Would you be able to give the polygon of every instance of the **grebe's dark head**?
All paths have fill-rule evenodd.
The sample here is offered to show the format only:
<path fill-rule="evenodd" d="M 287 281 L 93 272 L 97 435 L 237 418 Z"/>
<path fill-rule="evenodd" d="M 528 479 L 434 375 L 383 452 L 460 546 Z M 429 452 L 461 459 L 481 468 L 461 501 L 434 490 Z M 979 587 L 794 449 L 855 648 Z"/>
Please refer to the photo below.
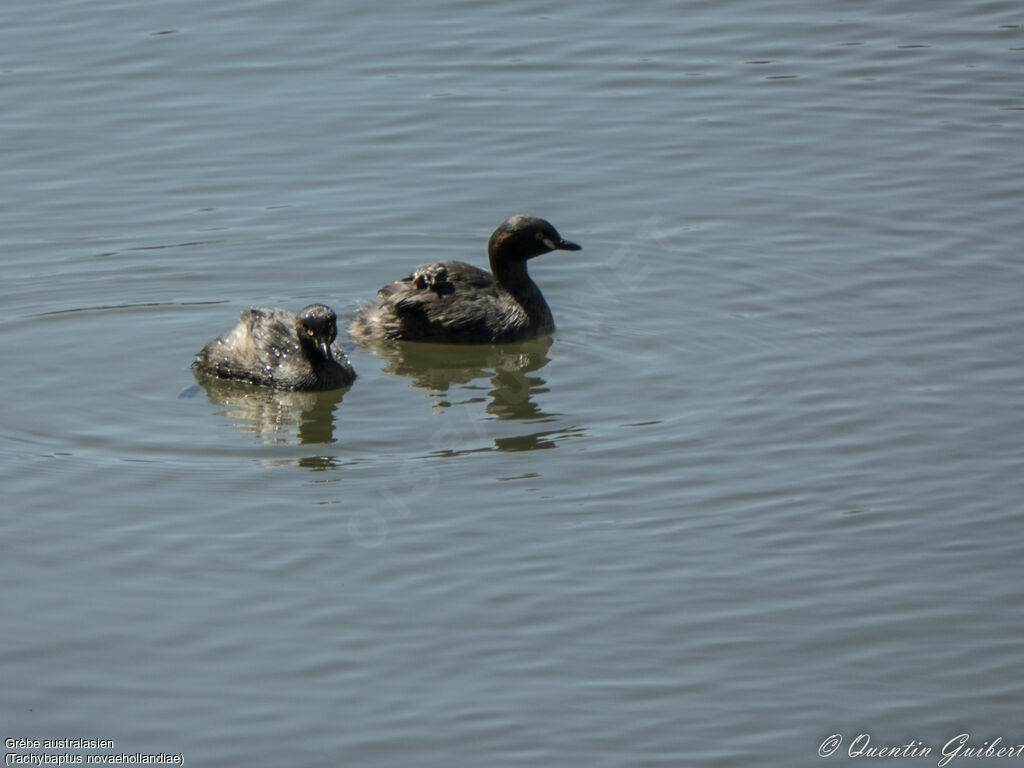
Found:
<path fill-rule="evenodd" d="M 554 227 L 547 220 L 527 215 L 517 215 L 509 218 L 494 231 L 488 243 L 488 253 L 491 259 L 505 262 L 524 261 L 555 250 L 563 250 L 576 251 L 582 248 L 577 244 L 563 239 Z"/>
<path fill-rule="evenodd" d="M 332 360 L 333 358 L 330 348 L 337 335 L 336 316 L 335 312 L 327 306 L 320 304 L 314 304 L 306 307 L 298 314 L 296 322 L 296 329 L 301 340 L 311 342 L 320 352 L 325 360 Z"/>

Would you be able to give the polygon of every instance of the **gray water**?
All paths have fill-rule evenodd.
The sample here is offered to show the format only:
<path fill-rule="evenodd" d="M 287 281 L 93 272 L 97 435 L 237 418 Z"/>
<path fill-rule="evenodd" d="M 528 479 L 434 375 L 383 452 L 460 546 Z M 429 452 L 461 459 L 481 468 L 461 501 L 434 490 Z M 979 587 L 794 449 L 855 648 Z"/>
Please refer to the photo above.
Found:
<path fill-rule="evenodd" d="M 1024 266 L 1021 261 L 1024 9 L 1019 2 L 700 2 L 479 4 L 448 0 L 391 3 L 12 0 L 0 4 L 0 351 L 2 355 L 0 737 L 111 739 L 110 748 L 6 748 L 15 754 L 174 753 L 191 766 L 796 766 L 856 764 L 848 749 L 914 744 L 933 751 L 897 764 L 937 765 L 944 743 L 966 732 L 972 746 L 1021 744 L 1024 518 Z M 292 396 L 238 385 L 198 387 L 188 364 L 249 305 L 296 308 L 323 300 L 346 321 L 379 286 L 436 257 L 484 264 L 486 237 L 503 218 L 522 211 L 544 216 L 584 250 L 541 257 L 530 264 L 559 325 L 553 339 L 506 347 L 364 350 L 345 342 L 360 378 L 345 392 Z M 956 757 L 950 765 L 1020 762 Z"/>

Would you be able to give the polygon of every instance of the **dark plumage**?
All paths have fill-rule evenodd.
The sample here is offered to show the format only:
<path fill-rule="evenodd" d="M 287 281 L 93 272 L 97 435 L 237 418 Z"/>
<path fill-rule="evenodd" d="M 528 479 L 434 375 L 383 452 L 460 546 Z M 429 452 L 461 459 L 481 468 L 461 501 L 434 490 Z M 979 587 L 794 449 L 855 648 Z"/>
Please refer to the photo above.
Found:
<path fill-rule="evenodd" d="M 390 339 L 453 343 L 489 343 L 525 340 L 555 330 L 551 312 L 540 290 L 528 275 L 527 260 L 554 250 L 580 250 L 580 245 L 564 240 L 549 222 L 532 216 L 518 215 L 508 219 L 495 230 L 487 244 L 491 273 L 461 261 L 442 261 L 421 265 L 410 275 L 383 287 L 377 292 L 378 303 L 368 302 L 361 307 L 349 328 L 351 336 L 361 342 Z"/>
<path fill-rule="evenodd" d="M 251 308 L 241 311 L 238 325 L 229 333 L 210 342 L 197 356 L 193 366 L 196 370 L 219 377 L 290 390 L 327 390 L 348 386 L 355 378 L 355 373 L 341 351 L 336 347 L 333 353 L 331 347 L 337 333 L 335 312 L 322 304 L 314 304 L 303 309 L 299 315 L 279 308 Z"/>

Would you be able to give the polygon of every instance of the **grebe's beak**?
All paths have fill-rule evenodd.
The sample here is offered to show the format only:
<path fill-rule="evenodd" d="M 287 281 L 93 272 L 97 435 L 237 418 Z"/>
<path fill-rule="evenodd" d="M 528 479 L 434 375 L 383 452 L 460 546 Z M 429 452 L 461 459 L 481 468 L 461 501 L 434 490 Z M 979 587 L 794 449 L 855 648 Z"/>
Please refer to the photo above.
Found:
<path fill-rule="evenodd" d="M 554 240 L 544 237 L 542 241 L 549 250 L 557 250 L 557 249 L 574 251 L 581 250 L 581 246 L 561 238 Z"/>

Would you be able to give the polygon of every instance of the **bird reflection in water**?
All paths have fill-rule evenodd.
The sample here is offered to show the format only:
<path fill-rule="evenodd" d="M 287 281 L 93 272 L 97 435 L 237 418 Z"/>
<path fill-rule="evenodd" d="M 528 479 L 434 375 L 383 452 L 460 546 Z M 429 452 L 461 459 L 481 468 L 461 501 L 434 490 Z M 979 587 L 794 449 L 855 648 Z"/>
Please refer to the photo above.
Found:
<path fill-rule="evenodd" d="M 335 412 L 347 389 L 337 389 L 319 392 L 289 391 L 256 386 L 195 372 L 196 378 L 212 404 L 225 408 L 220 414 L 232 420 L 241 432 L 259 436 L 264 443 L 294 444 L 327 444 L 335 442 Z"/>
<path fill-rule="evenodd" d="M 429 391 L 431 407 L 435 410 L 482 404 L 485 412 L 494 420 L 506 422 L 553 423 L 558 421 L 558 414 L 544 412 L 534 396 L 547 391 L 547 382 L 539 373 L 551 359 L 547 355 L 553 341 L 547 335 L 527 341 L 497 345 L 458 345 L 406 342 L 373 346 L 372 353 L 385 360 L 383 371 L 388 374 L 409 378 L 413 386 Z M 554 448 L 558 439 L 574 436 L 581 431 L 577 428 L 562 427 L 528 434 L 493 437 L 493 445 L 468 449 L 437 449 L 431 455 L 448 456 L 490 451 L 521 451 Z M 474 417 L 478 435 L 483 437 L 483 424 Z"/>
<path fill-rule="evenodd" d="M 409 378 L 413 386 L 430 391 L 432 395 L 432 405 L 435 409 L 474 403 L 486 403 L 486 412 L 502 420 L 542 419 L 546 417 L 531 396 L 546 389 L 546 380 L 535 374 L 549 362 L 550 336 L 528 341 L 501 345 L 455 345 L 406 342 L 398 344 L 377 346 L 371 351 L 385 360 L 384 373 Z M 457 387 L 469 392 L 480 391 L 479 395 L 470 395 L 464 399 L 453 400 L 450 396 Z M 490 388 L 474 382 L 489 379 Z"/>

